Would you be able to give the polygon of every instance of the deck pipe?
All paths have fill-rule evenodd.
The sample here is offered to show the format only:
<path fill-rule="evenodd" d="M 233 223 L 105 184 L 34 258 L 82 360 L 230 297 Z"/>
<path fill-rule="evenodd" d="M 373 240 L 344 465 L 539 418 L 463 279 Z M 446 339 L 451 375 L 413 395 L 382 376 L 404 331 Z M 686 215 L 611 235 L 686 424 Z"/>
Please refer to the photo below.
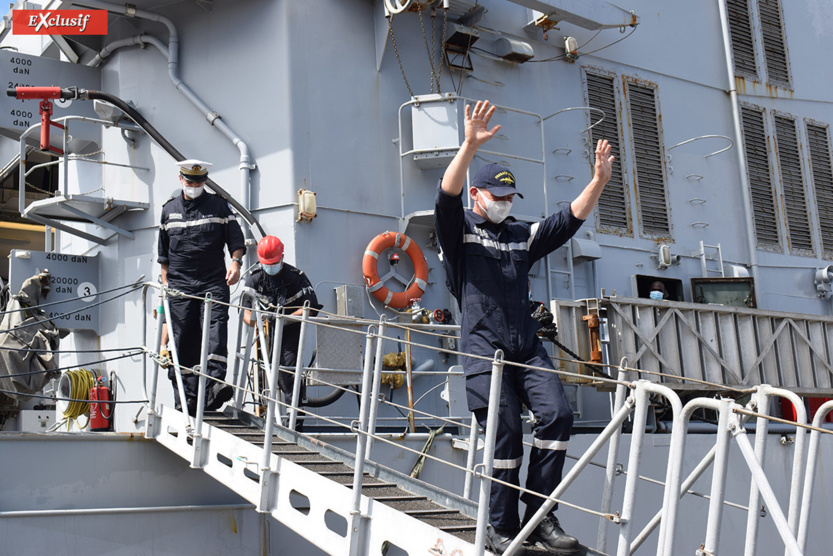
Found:
<path fill-rule="evenodd" d="M 256 166 L 250 155 L 248 146 L 221 118 L 219 113 L 209 108 L 179 76 L 179 40 L 177 30 L 172 20 L 157 13 L 134 8 L 136 6 L 114 4 L 97 0 L 79 0 L 71 3 L 78 6 L 101 9 L 131 18 L 139 18 L 160 23 L 167 28 L 169 33 L 167 53 L 169 76 L 175 87 L 196 107 L 203 113 L 209 123 L 215 127 L 237 147 L 240 153 L 240 161 L 239 165 L 243 204 L 238 208 L 228 194 L 209 179 L 207 184 L 211 190 L 222 196 L 243 215 L 258 240 L 267 234 L 249 211 L 251 194 L 251 178 L 250 173 Z M 138 41 L 137 37 L 121 41 L 100 52 L 96 59 L 102 60 L 117 47 L 146 42 L 160 48 L 160 44 L 145 36 Z M 186 159 L 182 156 L 177 161 Z"/>
<path fill-rule="evenodd" d="M 749 254 L 749 264 L 756 287 L 760 288 L 757 252 L 757 244 L 751 195 L 747 171 L 748 164 L 745 152 L 742 127 L 739 106 L 738 94 L 735 82 L 734 67 L 731 46 L 730 30 L 726 0 L 718 0 L 718 4 L 723 42 L 728 82 L 728 89 L 733 119 L 733 127 L 739 167 L 744 219 L 746 230 L 746 237 Z"/>

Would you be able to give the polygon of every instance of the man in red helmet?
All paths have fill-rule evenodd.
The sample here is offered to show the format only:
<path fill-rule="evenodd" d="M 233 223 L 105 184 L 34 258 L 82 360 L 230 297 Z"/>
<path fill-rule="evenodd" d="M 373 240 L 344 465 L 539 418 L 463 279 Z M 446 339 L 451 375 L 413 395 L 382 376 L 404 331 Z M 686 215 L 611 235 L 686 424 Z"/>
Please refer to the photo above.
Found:
<path fill-rule="evenodd" d="M 324 306 L 318 302 L 314 289 L 304 272 L 284 262 L 284 246 L 280 239 L 270 235 L 259 240 L 257 251 L 260 268 L 255 269 L 246 279 L 245 286 L 267 300 L 269 310 L 273 311 L 277 308 L 283 308 L 285 314 L 300 316 L 303 312 L 304 302 L 309 301 L 313 315 Z M 301 326 L 301 322 L 285 321 L 282 334 L 280 366 L 294 367 L 297 360 Z M 291 372 L 281 370 L 279 374 L 279 387 L 286 396 L 291 396 L 295 378 Z M 246 309 L 243 316 L 244 322 L 250 326 L 255 326 L 252 310 Z M 251 307 L 251 297 L 246 297 L 243 304 L 247 307 Z"/>

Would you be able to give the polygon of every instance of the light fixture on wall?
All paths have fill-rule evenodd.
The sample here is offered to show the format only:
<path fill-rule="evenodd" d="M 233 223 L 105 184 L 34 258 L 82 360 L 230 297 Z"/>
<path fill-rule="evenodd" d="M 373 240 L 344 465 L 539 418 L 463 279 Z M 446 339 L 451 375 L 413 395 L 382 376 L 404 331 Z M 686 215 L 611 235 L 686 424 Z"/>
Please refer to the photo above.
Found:
<path fill-rule="evenodd" d="M 298 200 L 299 212 L 297 221 L 310 222 L 317 216 L 316 193 L 310 190 L 304 189 L 298 190 Z"/>
<path fill-rule="evenodd" d="M 657 268 L 661 270 L 667 269 L 673 264 L 679 264 L 681 259 L 679 255 L 675 255 L 671 254 L 669 244 L 660 244 L 658 250 L 656 257 L 657 257 Z"/>
<path fill-rule="evenodd" d="M 820 298 L 829 299 L 833 294 L 833 264 L 826 267 L 816 269 L 814 280 L 816 290 Z"/>

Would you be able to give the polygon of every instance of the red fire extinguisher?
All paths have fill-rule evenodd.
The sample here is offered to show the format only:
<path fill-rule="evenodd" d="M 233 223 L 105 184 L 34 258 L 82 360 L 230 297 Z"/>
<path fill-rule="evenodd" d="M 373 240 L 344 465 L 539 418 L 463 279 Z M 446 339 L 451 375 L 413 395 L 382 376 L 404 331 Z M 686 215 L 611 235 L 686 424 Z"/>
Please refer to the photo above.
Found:
<path fill-rule="evenodd" d="M 90 409 L 89 418 L 91 431 L 107 431 L 111 430 L 112 406 L 108 403 L 100 403 L 110 401 L 110 391 L 106 384 L 107 378 L 103 376 L 97 378 L 98 385 L 93 387 L 90 391 Z"/>

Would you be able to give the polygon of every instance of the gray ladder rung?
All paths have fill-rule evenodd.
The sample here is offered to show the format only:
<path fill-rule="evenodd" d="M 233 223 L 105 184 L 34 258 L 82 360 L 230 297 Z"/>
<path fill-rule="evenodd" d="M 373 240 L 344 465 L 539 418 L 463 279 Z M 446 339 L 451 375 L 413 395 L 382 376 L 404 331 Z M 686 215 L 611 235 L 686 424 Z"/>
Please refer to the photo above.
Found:
<path fill-rule="evenodd" d="M 437 527 L 441 530 L 446 532 L 461 531 L 469 531 L 476 530 L 476 524 L 474 523 L 470 525 L 455 525 L 443 526 Z"/>
<path fill-rule="evenodd" d="M 373 497 L 373 499 L 379 501 L 383 502 L 388 501 L 408 501 L 427 500 L 427 497 L 423 496 L 409 495 L 398 495 L 394 496 L 385 496 Z"/>
<path fill-rule="evenodd" d="M 321 471 L 318 475 L 325 476 L 351 476 L 355 475 L 353 471 Z M 362 475 L 366 477 L 369 476 L 369 473 L 366 472 Z"/>
<path fill-rule="evenodd" d="M 455 514 L 460 513 L 456 510 L 450 509 L 430 509 L 426 510 L 410 510 L 404 511 L 407 515 L 418 516 L 440 515 Z"/>

